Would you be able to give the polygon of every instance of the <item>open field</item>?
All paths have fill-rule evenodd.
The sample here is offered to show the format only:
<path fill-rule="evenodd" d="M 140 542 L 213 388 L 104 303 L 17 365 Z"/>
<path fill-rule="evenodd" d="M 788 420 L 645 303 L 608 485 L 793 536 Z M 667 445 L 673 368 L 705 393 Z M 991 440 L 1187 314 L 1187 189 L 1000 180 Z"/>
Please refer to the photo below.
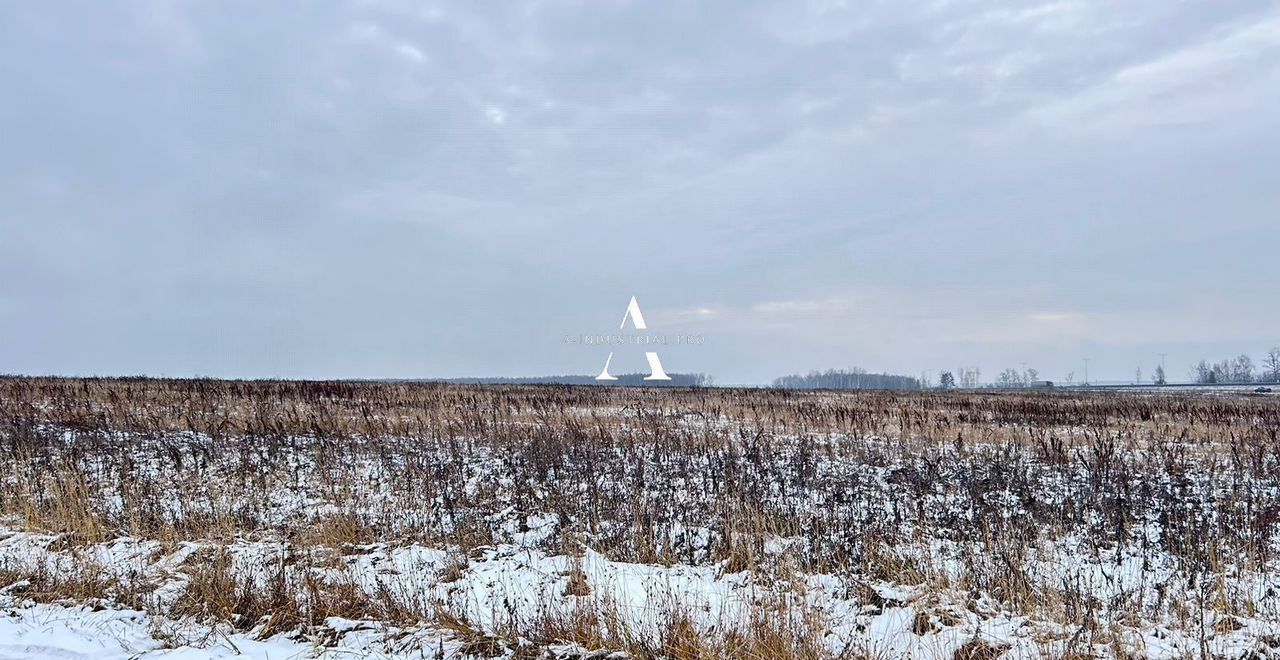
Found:
<path fill-rule="evenodd" d="M 5 379 L 0 387 L 0 657 L 248 657 L 877 658 L 1280 658 L 1280 402 L 1268 395 L 1109 392 L 904 393 L 467 386 L 323 382 Z"/>

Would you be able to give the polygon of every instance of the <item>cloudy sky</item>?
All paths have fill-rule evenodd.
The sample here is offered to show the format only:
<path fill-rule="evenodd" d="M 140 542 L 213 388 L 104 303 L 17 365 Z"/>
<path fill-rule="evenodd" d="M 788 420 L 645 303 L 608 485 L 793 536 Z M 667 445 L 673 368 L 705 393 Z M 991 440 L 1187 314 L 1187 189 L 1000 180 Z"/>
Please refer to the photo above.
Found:
<path fill-rule="evenodd" d="M 413 377 L 597 372 L 601 349 L 563 343 L 565 335 L 614 331 L 631 295 L 636 295 L 653 332 L 702 334 L 704 346 L 663 350 L 668 371 L 707 371 L 723 383 L 762 382 L 787 372 L 854 365 L 911 374 L 976 364 L 986 376 L 1024 363 L 1050 378 L 1081 377 L 1120 379 L 1151 370 L 1164 352 L 1175 380 L 1197 359 L 1261 353 L 1280 342 L 1280 4 L 1245 0 L 830 2 L 187 2 L 120 0 L 112 2 L 4 3 L 0 15 L 0 372 L 309 377 Z M 625 350 L 614 359 L 615 371 L 642 368 L 644 359 Z"/>

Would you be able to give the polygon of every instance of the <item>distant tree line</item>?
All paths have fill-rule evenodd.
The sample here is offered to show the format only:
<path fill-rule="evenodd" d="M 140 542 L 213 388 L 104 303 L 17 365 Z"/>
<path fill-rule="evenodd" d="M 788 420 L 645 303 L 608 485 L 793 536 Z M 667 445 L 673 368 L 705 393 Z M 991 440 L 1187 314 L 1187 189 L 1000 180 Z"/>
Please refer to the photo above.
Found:
<path fill-rule="evenodd" d="M 509 385 L 532 384 L 565 385 L 628 386 L 663 387 L 703 387 L 712 385 L 712 377 L 703 373 L 667 373 L 671 380 L 645 380 L 646 373 L 616 374 L 616 380 L 604 381 L 596 380 L 594 376 L 580 375 L 540 376 L 528 377 L 493 377 L 442 379 L 441 381 L 455 384 L 492 384 Z"/>
<path fill-rule="evenodd" d="M 1280 346 L 1271 349 L 1258 364 L 1247 354 L 1213 363 L 1202 360 L 1191 370 L 1190 379 L 1196 384 L 1227 384 L 1280 383 Z M 1051 381 L 1041 380 L 1037 369 L 1025 368 L 1021 370 L 1009 368 L 1000 372 L 992 383 L 985 385 L 980 382 L 981 372 L 975 367 L 962 367 L 954 372 L 945 370 L 939 373 L 937 387 L 943 389 L 959 388 L 1002 387 L 1011 388 L 1052 386 Z M 1157 365 L 1148 376 L 1150 383 L 1157 385 L 1165 385 L 1169 383 L 1163 365 Z M 1135 371 L 1132 384 L 1144 383 L 1143 372 L 1139 366 Z M 1065 377 L 1065 384 L 1072 385 L 1075 381 L 1075 372 L 1070 372 Z"/>
<path fill-rule="evenodd" d="M 916 390 L 931 386 L 921 378 L 887 373 L 871 373 L 856 367 L 782 376 L 773 380 L 772 387 L 784 389 L 853 389 Z M 714 380 L 706 373 L 670 373 L 671 381 L 645 380 L 646 373 L 617 374 L 617 381 L 600 381 L 589 375 L 576 375 L 440 379 L 436 381 L 463 384 L 537 384 L 664 387 L 710 387 Z M 1271 349 L 1258 364 L 1247 354 L 1213 363 L 1201 359 L 1189 376 L 1197 384 L 1225 384 L 1280 383 L 1280 346 Z M 957 388 L 1002 387 L 1013 388 L 1050 386 L 1049 381 L 1042 381 L 1036 368 L 1004 369 L 989 386 L 981 382 L 981 370 L 977 367 L 962 367 L 953 371 L 940 371 L 937 387 L 945 389 Z M 1167 382 L 1164 366 L 1157 366 L 1149 376 L 1152 384 L 1163 385 Z M 1133 383 L 1143 382 L 1142 370 L 1137 369 Z M 1069 385 L 1075 382 L 1074 372 L 1066 376 L 1065 381 Z"/>
<path fill-rule="evenodd" d="M 864 389 L 907 390 L 922 389 L 922 381 L 916 377 L 879 373 L 869 373 L 859 367 L 849 369 L 831 369 L 824 371 L 812 371 L 807 374 L 795 374 L 776 378 L 772 384 L 774 388 L 791 389 Z"/>
<path fill-rule="evenodd" d="M 1006 368 L 998 377 L 997 385 L 1001 387 L 1025 387 L 1039 381 L 1039 375 L 1037 370 L 1032 368 L 1026 369 L 1019 371 L 1012 368 Z"/>
<path fill-rule="evenodd" d="M 1246 353 L 1232 359 L 1211 363 L 1201 359 L 1192 370 L 1191 376 L 1196 383 L 1205 384 L 1243 384 L 1259 382 L 1280 383 L 1280 346 L 1271 349 L 1263 359 L 1260 369 Z"/>
<path fill-rule="evenodd" d="M 982 387 L 981 378 L 981 371 L 976 367 L 961 367 L 954 372 L 943 370 L 939 375 L 938 387 L 942 389 L 963 388 L 975 388 Z M 1034 384 L 1043 383 L 1047 384 L 1047 381 L 1040 381 L 1039 372 L 1033 368 L 1026 368 L 1020 371 L 1012 368 L 1007 368 L 998 375 L 994 386 L 1013 388 L 1030 386 Z"/>

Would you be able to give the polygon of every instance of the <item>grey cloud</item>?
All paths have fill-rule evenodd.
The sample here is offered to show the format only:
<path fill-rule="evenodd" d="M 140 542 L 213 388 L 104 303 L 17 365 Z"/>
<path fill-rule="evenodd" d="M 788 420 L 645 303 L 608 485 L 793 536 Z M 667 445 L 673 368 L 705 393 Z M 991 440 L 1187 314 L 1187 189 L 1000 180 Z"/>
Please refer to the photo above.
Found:
<path fill-rule="evenodd" d="M 1035 5 L 995 0 L 912 3 L 434 3 L 375 1 L 326 4 L 128 2 L 17 5 L 0 9 L 0 64 L 8 101 L 0 104 L 0 276 L 0 371 L 320 376 L 505 375 L 593 370 L 592 360 L 556 343 L 563 332 L 585 331 L 634 293 L 668 311 L 673 325 L 716 332 L 715 343 L 669 367 L 713 372 L 728 382 L 765 379 L 782 370 L 854 363 L 913 372 L 981 361 L 1038 361 L 1043 372 L 1070 368 L 1084 351 L 1096 352 L 1094 369 L 1131 373 L 1128 353 L 1262 350 L 1280 341 L 1260 270 L 1276 243 L 1279 12 L 1268 2 L 1062 0 Z M 868 291 L 887 291 L 869 315 L 817 317 L 785 301 L 857 300 Z M 762 320 L 733 311 L 791 310 Z M 1214 336 L 1203 317 L 1223 318 Z"/>

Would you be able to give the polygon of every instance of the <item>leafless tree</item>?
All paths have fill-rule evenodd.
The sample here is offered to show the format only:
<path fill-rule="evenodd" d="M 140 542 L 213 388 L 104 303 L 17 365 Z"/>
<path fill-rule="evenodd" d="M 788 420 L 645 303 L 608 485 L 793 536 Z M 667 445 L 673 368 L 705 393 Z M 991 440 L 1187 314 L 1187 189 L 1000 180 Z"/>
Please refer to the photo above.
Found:
<path fill-rule="evenodd" d="M 1255 367 L 1253 361 L 1248 355 L 1242 354 L 1233 360 L 1230 364 L 1230 381 L 1236 383 L 1251 383 L 1254 379 Z"/>
<path fill-rule="evenodd" d="M 1280 382 L 1280 347 L 1273 347 L 1264 359 L 1263 364 L 1266 378 L 1273 382 Z"/>
<path fill-rule="evenodd" d="M 1223 360 L 1216 363 L 1211 367 L 1214 377 L 1213 383 L 1225 383 L 1232 382 L 1232 368 L 1230 360 Z"/>
<path fill-rule="evenodd" d="M 999 385 L 1003 387 L 1016 387 L 1025 385 L 1024 376 L 1016 370 L 1012 368 L 1007 368 L 1002 372 L 998 378 Z"/>

